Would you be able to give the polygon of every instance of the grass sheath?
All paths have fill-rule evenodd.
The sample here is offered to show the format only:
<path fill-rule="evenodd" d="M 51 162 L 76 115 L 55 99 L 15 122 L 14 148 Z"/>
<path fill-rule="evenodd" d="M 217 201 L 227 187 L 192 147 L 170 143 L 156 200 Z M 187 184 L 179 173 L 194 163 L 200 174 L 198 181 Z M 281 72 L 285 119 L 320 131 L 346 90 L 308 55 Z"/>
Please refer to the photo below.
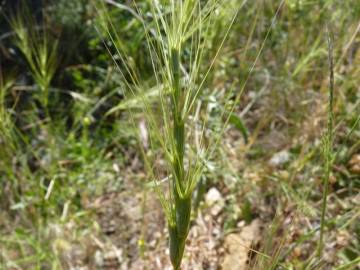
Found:
<path fill-rule="evenodd" d="M 180 268 L 181 263 L 185 247 L 185 244 L 186 238 L 183 238 L 179 237 L 179 233 L 178 235 L 176 224 L 175 226 L 169 225 L 169 238 L 170 244 L 169 242 L 170 255 L 170 259 L 173 266 L 174 270 L 179 270 Z"/>
<path fill-rule="evenodd" d="M 169 225 L 170 257 L 174 269 L 180 269 L 180 266 L 184 251 L 186 239 L 189 231 L 191 212 L 191 195 L 185 194 L 185 174 L 184 163 L 185 141 L 185 123 L 182 117 L 181 106 L 182 95 L 180 70 L 180 49 L 172 48 L 170 54 L 170 63 L 172 78 L 171 82 L 172 90 L 172 112 L 174 145 L 173 150 L 173 168 L 175 180 L 173 184 L 173 190 L 175 213 L 175 220 L 174 225 Z"/>

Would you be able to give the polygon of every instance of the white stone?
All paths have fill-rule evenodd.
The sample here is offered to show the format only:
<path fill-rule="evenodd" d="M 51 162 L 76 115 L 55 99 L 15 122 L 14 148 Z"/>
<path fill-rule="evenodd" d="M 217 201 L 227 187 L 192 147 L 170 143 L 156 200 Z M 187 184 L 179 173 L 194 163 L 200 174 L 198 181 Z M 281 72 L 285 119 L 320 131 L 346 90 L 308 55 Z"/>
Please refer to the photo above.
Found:
<path fill-rule="evenodd" d="M 274 167 L 277 167 L 282 165 L 286 163 L 290 160 L 290 153 L 288 151 L 284 150 L 282 151 L 277 153 L 273 155 L 269 162 L 270 165 Z"/>
<path fill-rule="evenodd" d="M 206 197 L 205 199 L 207 204 L 210 206 L 214 204 L 216 202 L 223 200 L 221 193 L 214 187 L 207 192 Z"/>

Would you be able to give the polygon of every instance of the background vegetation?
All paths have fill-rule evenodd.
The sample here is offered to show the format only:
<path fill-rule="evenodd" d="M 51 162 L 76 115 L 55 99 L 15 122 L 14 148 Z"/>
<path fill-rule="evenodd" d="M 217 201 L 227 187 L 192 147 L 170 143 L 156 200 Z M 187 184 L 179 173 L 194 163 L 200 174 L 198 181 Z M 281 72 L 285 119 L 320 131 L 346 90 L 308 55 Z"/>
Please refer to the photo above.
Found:
<path fill-rule="evenodd" d="M 225 121 L 221 113 L 242 93 L 223 136 L 196 189 L 194 199 L 196 208 L 183 265 L 184 269 L 238 269 L 246 266 L 256 269 L 358 269 L 360 261 L 360 126 L 360 3 L 356 0 L 257 0 L 253 1 L 229 0 L 226 6 L 219 8 L 210 30 L 202 37 L 206 51 L 199 71 L 206 71 L 224 37 L 233 11 L 239 9 L 235 22 L 204 84 L 197 113 L 200 119 L 207 117 L 209 126 L 205 133 L 219 132 Z M 146 148 L 161 168 L 164 162 L 156 147 L 149 148 L 150 131 L 136 96 L 129 98 L 126 91 L 130 79 L 122 77 L 113 60 L 119 59 L 118 48 L 127 55 L 127 64 L 137 68 L 142 84 L 151 86 L 155 80 L 142 19 L 152 28 L 151 1 L 139 0 L 136 8 L 132 1 L 118 1 L 104 0 L 118 39 L 114 43 L 102 26 L 106 21 L 99 14 L 93 2 L 82 0 L 34 1 L 4 0 L 0 5 L 0 269 L 168 269 L 166 222 L 159 203 L 152 188 L 151 176 L 145 168 L 141 151 Z M 326 167 L 323 156 L 328 113 L 329 72 L 327 30 L 332 34 L 335 87 L 333 106 L 334 118 L 334 145 L 329 177 L 329 194 L 324 226 L 324 249 L 319 259 L 317 253 Z M 157 102 L 157 90 L 149 87 L 148 97 Z M 138 16 L 137 8 L 141 9 L 142 18 Z M 244 230 L 248 238 L 244 240 Z"/>

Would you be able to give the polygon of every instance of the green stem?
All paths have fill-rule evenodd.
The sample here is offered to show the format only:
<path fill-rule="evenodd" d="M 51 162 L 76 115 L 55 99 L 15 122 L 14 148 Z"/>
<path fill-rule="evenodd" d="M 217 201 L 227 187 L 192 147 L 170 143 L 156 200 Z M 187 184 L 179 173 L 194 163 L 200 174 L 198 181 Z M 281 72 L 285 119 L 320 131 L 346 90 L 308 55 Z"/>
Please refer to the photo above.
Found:
<path fill-rule="evenodd" d="M 191 214 L 191 194 L 184 194 L 186 190 L 184 161 L 185 143 L 185 122 L 182 116 L 182 95 L 180 69 L 180 49 L 172 48 L 170 54 L 170 65 L 172 72 L 172 78 L 171 85 L 173 92 L 172 99 L 173 135 L 174 141 L 173 158 L 174 180 L 172 188 L 173 189 L 175 218 L 174 223 L 169 225 L 170 247 L 170 257 L 174 270 L 179 270 L 184 252 L 186 239 L 189 231 Z"/>
<path fill-rule="evenodd" d="M 186 238 L 183 238 L 179 237 L 177 230 L 177 226 L 175 225 L 169 225 L 168 230 L 169 228 L 169 235 L 170 259 L 173 266 L 174 270 L 180 269 L 181 262 L 183 255 L 185 247 L 185 244 Z"/>
<path fill-rule="evenodd" d="M 330 82 L 329 89 L 328 121 L 326 138 L 325 145 L 325 172 L 324 187 L 321 216 L 320 227 L 320 236 L 318 246 L 318 257 L 321 257 L 324 244 L 323 242 L 324 234 L 325 221 L 325 217 L 327 206 L 327 201 L 329 186 L 329 182 L 332 164 L 333 154 L 333 113 L 334 79 L 333 54 L 333 45 L 331 36 L 328 28 L 328 52 L 329 68 L 330 72 L 329 77 Z"/>
<path fill-rule="evenodd" d="M 174 148 L 173 152 L 174 156 L 174 160 L 173 161 L 175 182 L 179 183 L 181 188 L 183 183 L 184 173 L 184 168 L 183 164 L 185 143 L 185 125 L 181 115 L 181 97 L 180 74 L 180 50 L 173 48 L 171 51 L 170 60 L 170 64 L 172 72 L 172 80 L 173 96 L 172 94 L 173 126 Z M 176 185 L 174 185 L 174 194 L 180 195 L 177 191 Z"/>

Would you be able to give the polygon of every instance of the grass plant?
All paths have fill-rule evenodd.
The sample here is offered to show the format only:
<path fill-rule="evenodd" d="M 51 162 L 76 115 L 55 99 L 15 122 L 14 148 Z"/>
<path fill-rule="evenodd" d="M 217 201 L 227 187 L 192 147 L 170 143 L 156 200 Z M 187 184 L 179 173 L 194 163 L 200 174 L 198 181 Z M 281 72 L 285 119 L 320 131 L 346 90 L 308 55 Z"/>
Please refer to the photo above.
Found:
<path fill-rule="evenodd" d="M 333 51 L 333 42 L 331 34 L 329 28 L 327 31 L 328 52 L 329 68 L 329 88 L 328 109 L 327 126 L 327 130 L 325 135 L 323 139 L 323 143 L 324 167 L 325 171 L 323 185 L 324 190 L 321 210 L 320 231 L 320 236 L 318 246 L 318 256 L 321 257 L 324 244 L 324 231 L 326 224 L 326 214 L 328 193 L 329 187 L 329 183 L 332 169 L 333 159 L 334 161 L 333 147 L 334 133 L 333 129 L 334 123 L 334 114 L 333 110 L 334 98 L 334 74 Z"/>
<path fill-rule="evenodd" d="M 152 247 L 152 232 L 164 229 L 151 219 L 147 203 L 152 201 L 150 188 L 155 191 L 164 210 L 169 238 L 170 261 L 175 270 L 186 268 L 184 259 L 192 266 L 194 256 L 201 265 L 202 248 L 186 259 L 186 244 L 199 241 L 187 241 L 189 230 L 197 212 L 206 215 L 210 209 L 201 201 L 210 186 L 217 188 L 227 204 L 217 216 L 210 216 L 225 237 L 228 232 L 237 233 L 242 221 L 251 222 L 258 217 L 266 230 L 259 246 L 250 247 L 249 265 L 256 269 L 355 269 L 359 262 L 358 218 L 359 212 L 354 201 L 359 190 L 359 178 L 356 172 L 356 156 L 359 151 L 359 49 L 358 42 L 360 10 L 358 1 L 238 0 L 139 0 L 133 1 L 105 0 L 59 0 L 55 1 L 31 1 L 37 4 L 26 7 L 27 1 L 2 1 L 0 8 L 6 18 L 0 17 L 0 64 L 4 69 L 0 81 L 0 250 L 0 260 L 6 269 L 65 269 L 76 263 L 66 255 L 70 252 L 86 254 L 82 267 L 98 268 L 92 260 L 95 242 L 96 256 L 103 253 L 103 238 L 124 247 L 122 267 L 131 269 L 139 262 L 153 270 L 155 258 L 163 263 L 164 238 L 156 239 L 157 247 Z M 120 244 L 118 234 L 132 234 L 120 225 L 113 236 L 103 232 L 102 217 L 87 207 L 104 199 L 111 213 L 122 195 L 133 203 L 142 196 L 142 217 L 132 224 L 134 228 L 141 228 L 141 235 L 134 233 Z M 277 167 L 270 167 L 268 161 L 279 151 L 289 152 L 289 161 Z M 332 25 L 337 40 L 325 47 L 323 27 L 326 22 Z M 330 91 L 327 117 L 322 105 L 322 94 Z M 327 131 L 321 136 L 321 124 L 326 117 L 328 121 Z M 328 52 L 330 63 L 330 88 L 325 59 Z M 15 13 L 7 12 L 15 2 L 21 3 Z M 339 96 L 334 99 L 334 73 Z M 141 257 L 132 247 L 137 239 Z M 220 266 L 223 254 L 213 259 Z M 59 43 L 53 35 L 62 32 Z M 333 66 L 332 53 L 338 57 Z M 238 107 L 240 100 L 249 105 Z M 138 161 L 141 150 L 144 163 Z M 336 126 L 332 111 L 336 111 Z M 10 75 L 13 68 L 18 76 Z M 323 160 L 316 155 L 322 151 Z M 127 206 L 127 199 L 120 202 Z"/>
<path fill-rule="evenodd" d="M 203 138 L 206 126 L 206 120 L 201 124 L 202 128 L 195 131 L 201 134 L 198 141 L 194 142 L 194 133 L 192 129 L 191 117 L 202 90 L 203 86 L 237 14 L 236 10 L 228 22 L 227 29 L 213 58 L 204 70 L 202 70 L 204 53 L 206 46 L 204 39 L 216 17 L 216 11 L 221 5 L 220 1 L 208 1 L 205 5 L 201 1 L 185 0 L 164 2 L 151 1 L 151 12 L 153 19 L 152 25 L 143 24 L 145 32 L 157 87 L 159 100 L 157 104 L 161 109 L 155 108 L 146 93 L 146 86 L 142 85 L 135 70 L 130 64 L 128 56 L 117 46 L 117 53 L 125 67 L 124 78 L 130 77 L 127 85 L 133 96 L 140 98 L 149 127 L 153 135 L 152 144 L 156 143 L 160 145 L 163 156 L 167 162 L 169 189 L 169 196 L 165 197 L 160 189 L 162 188 L 158 183 L 156 174 L 150 160 L 145 161 L 152 172 L 156 186 L 157 191 L 168 221 L 170 260 L 175 270 L 180 269 L 181 263 L 190 226 L 193 192 L 204 168 L 205 163 L 210 151 L 205 147 Z M 119 39 L 110 20 L 105 20 L 105 29 L 114 43 Z M 142 17 L 141 9 L 134 3 L 135 8 Z M 107 11 L 99 10 L 101 15 L 106 17 Z M 152 33 L 150 27 L 156 28 Z"/>
<path fill-rule="evenodd" d="M 8 91 L 12 85 L 14 81 L 13 79 L 7 79 L 3 77 L 1 66 L 0 67 L 0 132 L 0 144 L 2 145 L 1 150 L 4 154 L 1 159 L 4 161 L 5 160 L 5 155 L 6 149 L 10 149 L 15 147 L 13 141 L 14 137 L 12 133 L 13 129 L 13 123 L 11 119 L 11 116 L 6 104 L 6 98 Z"/>
<path fill-rule="evenodd" d="M 12 159 L 16 152 L 18 143 L 16 139 L 17 138 L 15 125 L 14 125 L 11 113 L 11 110 L 8 106 L 7 102 L 7 98 L 9 91 L 12 86 L 14 82 L 14 77 L 6 78 L 3 76 L 1 66 L 0 67 L 0 177 L 2 173 L 3 174 L 9 176 L 10 179 L 14 179 L 14 172 L 12 168 Z M 0 181 L 1 188 L 0 193 L 2 200 L 1 200 L 6 206 L 8 203 L 8 198 L 6 198 L 4 190 L 6 185 L 7 185 L 6 181 Z"/>
<path fill-rule="evenodd" d="M 9 20 L 12 28 L 15 33 L 15 43 L 24 56 L 29 67 L 33 78 L 40 90 L 39 100 L 48 114 L 49 94 L 50 84 L 53 78 L 58 65 L 58 41 L 50 36 L 45 24 L 41 27 L 34 28 L 37 24 L 34 15 L 30 13 L 29 8 L 24 2 L 20 9 L 16 11 L 16 13 L 11 16 Z"/>

